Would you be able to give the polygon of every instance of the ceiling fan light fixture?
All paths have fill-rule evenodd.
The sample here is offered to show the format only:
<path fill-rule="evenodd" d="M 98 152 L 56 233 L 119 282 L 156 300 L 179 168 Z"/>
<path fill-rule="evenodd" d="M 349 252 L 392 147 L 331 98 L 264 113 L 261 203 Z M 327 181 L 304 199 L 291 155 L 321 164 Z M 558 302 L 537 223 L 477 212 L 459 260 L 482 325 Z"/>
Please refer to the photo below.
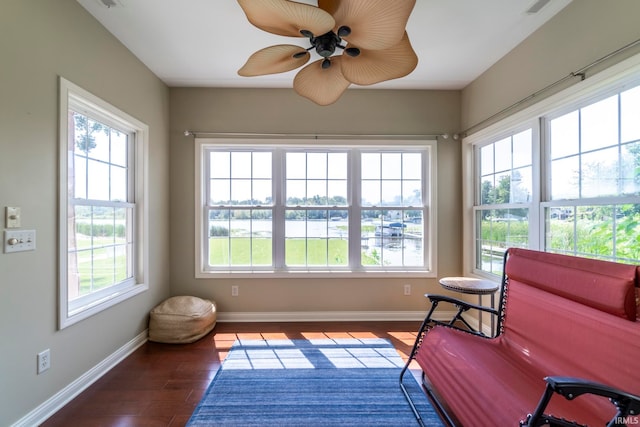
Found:
<path fill-rule="evenodd" d="M 358 56 L 360 53 L 360 49 L 353 47 L 349 47 L 345 49 L 345 53 L 349 56 L 354 57 Z"/>
<path fill-rule="evenodd" d="M 338 29 L 337 33 L 338 37 L 342 38 L 345 37 L 349 36 L 351 34 L 351 30 L 350 27 L 346 26 L 342 26 Z"/>

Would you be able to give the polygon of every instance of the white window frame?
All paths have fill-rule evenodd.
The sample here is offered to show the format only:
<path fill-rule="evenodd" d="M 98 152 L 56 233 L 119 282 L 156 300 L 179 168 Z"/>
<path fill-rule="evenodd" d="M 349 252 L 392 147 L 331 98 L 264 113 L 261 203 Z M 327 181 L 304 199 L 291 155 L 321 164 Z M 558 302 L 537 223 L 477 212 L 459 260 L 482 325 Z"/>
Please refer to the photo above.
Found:
<path fill-rule="evenodd" d="M 465 214 L 463 218 L 463 240 L 471 243 L 465 246 L 463 252 L 463 264 L 464 274 L 495 279 L 495 276 L 475 268 L 476 252 L 474 241 L 476 236 L 474 203 L 476 202 L 475 183 L 477 168 L 475 164 L 474 150 L 476 146 L 493 142 L 535 121 L 544 124 L 547 119 L 598 100 L 630 87 L 637 86 L 640 81 L 640 55 L 636 55 L 613 66 L 516 113 L 485 128 L 463 139 L 463 205 Z M 534 169 L 538 170 L 534 177 L 534 184 L 539 186 L 540 201 L 534 204 L 531 213 L 537 213 L 537 222 L 530 221 L 530 249 L 545 250 L 545 238 L 544 209 L 550 206 L 572 204 L 565 201 L 551 201 L 547 198 L 549 185 L 547 153 L 538 147 L 534 152 Z M 632 199 L 638 204 L 638 197 L 621 197 L 619 198 L 599 198 L 595 204 L 615 199 L 617 203 L 630 203 Z M 547 149 L 544 141 L 548 138 L 547 131 L 538 124 L 538 133 L 542 146 Z M 585 198 L 586 204 L 594 204 L 593 200 L 589 201 Z"/>
<path fill-rule="evenodd" d="M 540 168 L 536 166 L 540 164 L 540 157 L 539 120 L 530 120 L 522 124 L 511 129 L 507 132 L 498 133 L 492 138 L 486 140 L 473 146 L 474 151 L 474 178 L 473 185 L 474 203 L 472 208 L 473 214 L 474 250 L 473 254 L 474 258 L 482 255 L 477 253 L 477 246 L 476 237 L 478 232 L 477 227 L 476 215 L 479 211 L 499 209 L 511 209 L 526 208 L 528 211 L 528 224 L 537 224 L 539 220 L 539 211 L 537 207 L 540 202 Z M 532 185 L 531 200 L 527 203 L 521 202 L 517 202 L 498 204 L 482 204 L 480 200 L 481 196 L 478 191 L 481 185 L 481 181 L 479 173 L 481 167 L 480 162 L 480 157 L 477 153 L 481 148 L 518 134 L 529 129 L 531 130 L 531 145 Z M 539 235 L 535 227 L 529 226 L 529 230 L 527 238 L 528 243 L 527 247 L 539 247 Z M 476 270 L 474 262 L 474 272 L 484 275 L 488 274 L 485 270 Z"/>
<path fill-rule="evenodd" d="M 148 223 L 147 180 L 148 138 L 149 130 L 147 125 L 60 76 L 59 81 L 59 241 L 59 254 L 58 317 L 59 329 L 63 329 L 149 289 L 148 281 Z M 70 160 L 68 150 L 68 112 L 70 108 L 110 125 L 131 133 L 134 147 L 129 153 L 135 158 L 127 163 L 133 170 L 133 190 L 134 198 L 132 267 L 133 279 L 108 288 L 103 292 L 97 292 L 88 297 L 84 297 L 81 304 L 70 304 L 68 290 L 68 223 L 67 219 L 68 209 L 68 169 Z"/>
<path fill-rule="evenodd" d="M 357 278 L 368 277 L 436 277 L 437 253 L 437 219 L 435 206 L 437 182 L 437 144 L 435 140 L 324 140 L 315 147 L 310 145 L 308 141 L 297 139 L 281 140 L 276 143 L 269 139 L 245 139 L 203 138 L 195 137 L 195 164 L 195 278 L 254 278 L 263 276 L 292 278 L 331 277 Z M 208 244 L 207 233 L 203 211 L 208 199 L 204 182 L 206 174 L 206 156 L 207 148 L 212 146 L 232 149 L 252 148 L 256 149 L 265 148 L 276 150 L 283 148 L 295 148 L 311 152 L 315 149 L 343 151 L 347 149 L 354 153 L 367 150 L 381 151 L 420 150 L 426 153 L 423 159 L 423 201 L 425 215 L 423 219 L 424 235 L 424 267 L 312 268 L 262 268 L 238 270 L 211 269 L 207 268 L 206 249 L 204 245 Z M 274 200 L 283 198 L 280 183 L 283 177 L 276 172 L 273 177 L 275 188 L 273 194 Z M 353 242 L 360 243 L 360 230 L 350 226 L 350 253 L 353 257 Z M 360 197 L 359 186 L 351 182 L 349 192 L 349 201 Z M 350 156 L 350 174 L 359 166 L 359 154 Z M 360 209 L 350 202 L 348 208 L 352 215 L 360 215 Z M 279 236 L 285 232 L 274 224 L 274 236 Z M 279 248 L 276 240 L 276 256 L 284 256 L 284 248 Z M 275 210 L 275 215 L 280 215 L 278 206 Z M 353 267 L 353 259 L 349 259 L 349 265 Z"/>

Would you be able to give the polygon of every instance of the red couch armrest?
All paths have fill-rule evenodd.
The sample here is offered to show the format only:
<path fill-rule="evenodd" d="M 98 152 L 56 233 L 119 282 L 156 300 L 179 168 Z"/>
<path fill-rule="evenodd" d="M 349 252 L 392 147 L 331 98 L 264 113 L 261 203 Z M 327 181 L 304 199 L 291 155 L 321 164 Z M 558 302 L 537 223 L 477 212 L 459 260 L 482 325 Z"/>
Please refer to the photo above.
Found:
<path fill-rule="evenodd" d="M 546 408 L 554 393 L 556 393 L 564 397 L 568 400 L 572 400 L 584 394 L 591 394 L 608 398 L 617 410 L 613 418 L 608 422 L 607 426 L 627 426 L 630 417 L 634 417 L 635 420 L 640 411 L 640 397 L 606 385 L 579 378 L 553 376 L 544 378 L 548 384 L 534 413 L 528 417 L 526 421 L 521 422 L 521 426 L 534 427 L 546 425 L 564 425 L 565 421 L 568 425 L 576 425 L 569 421 L 555 418 L 554 416 L 544 414 Z"/>

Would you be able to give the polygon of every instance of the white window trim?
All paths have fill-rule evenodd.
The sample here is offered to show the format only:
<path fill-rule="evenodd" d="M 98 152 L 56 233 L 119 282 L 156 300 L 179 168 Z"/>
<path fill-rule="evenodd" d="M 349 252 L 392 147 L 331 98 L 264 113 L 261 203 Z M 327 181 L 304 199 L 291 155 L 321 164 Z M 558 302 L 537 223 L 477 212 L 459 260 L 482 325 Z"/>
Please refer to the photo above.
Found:
<path fill-rule="evenodd" d="M 246 140 L 215 138 L 195 138 L 194 156 L 194 181 L 195 195 L 194 199 L 195 225 L 195 258 L 194 263 L 195 277 L 208 279 L 215 278 L 283 278 L 374 278 L 378 277 L 419 278 L 430 278 L 437 277 L 437 217 L 435 203 L 437 199 L 437 140 L 328 140 L 321 148 L 350 149 L 355 148 L 370 149 L 400 146 L 404 148 L 427 149 L 429 160 L 425 165 L 425 179 L 429 181 L 423 184 L 424 203 L 428 208 L 424 226 L 429 232 L 424 241 L 425 261 L 425 269 L 395 268 L 379 268 L 367 270 L 331 269 L 321 270 L 291 269 L 287 271 L 275 271 L 270 269 L 247 271 L 210 271 L 205 268 L 203 256 L 207 242 L 203 225 L 205 220 L 202 214 L 207 197 L 202 175 L 206 168 L 205 152 L 208 145 L 220 146 L 225 145 L 236 148 L 261 146 L 270 148 L 283 147 L 298 147 L 311 150 L 313 149 L 306 140 L 292 139 L 278 141 L 277 147 L 270 139 L 256 139 L 246 146 Z M 356 193 L 349 197 L 359 197 Z M 353 241 L 352 235 L 349 241 Z"/>
<path fill-rule="evenodd" d="M 58 328 L 63 329 L 149 289 L 148 278 L 148 185 L 147 174 L 149 129 L 147 125 L 60 76 L 59 81 L 59 225 L 59 269 Z M 135 135 L 135 190 L 134 256 L 133 269 L 134 280 L 130 283 L 115 287 L 100 298 L 70 313 L 68 301 L 67 265 L 68 259 L 67 235 L 68 179 L 68 112 L 70 103 L 86 105 L 92 111 L 97 111 L 113 123 L 125 129 L 131 129 Z"/>
<path fill-rule="evenodd" d="M 471 211 L 472 247 L 472 273 L 483 278 L 495 279 L 495 275 L 489 273 L 475 268 L 475 261 L 478 256 L 476 243 L 475 239 L 477 235 L 477 223 L 475 219 L 477 212 L 482 210 L 490 206 L 491 209 L 511 209 L 524 208 L 528 209 L 529 217 L 529 223 L 538 224 L 540 216 L 537 207 L 540 202 L 540 196 L 541 192 L 540 183 L 540 168 L 536 167 L 540 161 L 539 149 L 540 141 L 539 137 L 540 131 L 539 120 L 535 119 L 523 123 L 516 127 L 512 128 L 505 132 L 492 136 L 492 138 L 472 146 L 472 156 L 473 166 L 472 183 L 469 189 L 465 186 L 463 193 L 470 190 L 470 196 L 472 199 Z M 476 189 L 480 187 L 480 182 L 476 180 L 477 176 L 476 171 L 480 170 L 480 160 L 479 156 L 474 156 L 473 150 L 492 144 L 503 139 L 517 134 L 531 128 L 532 142 L 532 186 L 531 201 L 528 203 L 511 203 L 491 205 L 480 205 L 480 195 L 476 193 Z M 540 235 L 534 227 L 530 227 L 528 237 L 529 247 L 538 247 L 540 240 Z M 464 248 L 466 253 L 468 248 Z"/>
<path fill-rule="evenodd" d="M 465 275 L 489 277 L 486 273 L 475 269 L 475 231 L 474 216 L 475 186 L 474 146 L 509 132 L 523 126 L 528 122 L 552 115 L 571 107 L 592 99 L 598 98 L 611 91 L 614 86 L 620 87 L 637 83 L 640 78 L 640 54 L 620 62 L 578 83 L 485 128 L 462 139 L 463 193 L 463 263 L 463 271 Z M 537 238 L 538 246 L 531 249 L 538 249 L 544 242 L 544 230 L 540 229 Z M 543 214 L 544 207 L 540 205 L 540 209 L 537 213 L 539 219 Z M 545 173 L 545 163 L 539 163 L 541 173 Z M 546 138 L 545 131 L 539 131 L 541 138 Z M 534 157 L 533 161 L 543 162 L 544 159 Z M 539 157 L 540 150 L 534 150 L 534 156 Z M 533 176 L 536 182 L 540 183 L 540 176 Z M 544 193 L 546 189 L 542 187 L 539 193 Z"/>

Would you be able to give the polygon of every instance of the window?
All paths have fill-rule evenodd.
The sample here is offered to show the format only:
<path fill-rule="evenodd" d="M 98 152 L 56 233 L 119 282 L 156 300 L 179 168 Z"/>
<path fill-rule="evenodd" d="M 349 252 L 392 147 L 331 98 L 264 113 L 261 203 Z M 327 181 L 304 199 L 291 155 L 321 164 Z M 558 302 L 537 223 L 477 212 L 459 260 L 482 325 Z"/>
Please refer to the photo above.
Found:
<path fill-rule="evenodd" d="M 422 154 L 413 152 L 364 152 L 361 156 L 361 216 L 363 249 L 361 259 L 362 265 L 377 266 L 391 265 L 401 267 L 422 266 L 424 255 L 422 220 L 424 214 L 423 209 L 415 209 L 423 205 L 422 176 L 423 171 Z M 372 240 L 367 233 L 367 227 L 375 227 Z"/>
<path fill-rule="evenodd" d="M 290 268 L 345 267 L 349 265 L 348 251 L 349 233 L 349 216 L 347 186 L 347 171 L 348 153 L 320 151 L 316 152 L 304 152 L 290 151 L 285 153 L 286 174 L 285 178 L 285 252 L 284 265 Z"/>
<path fill-rule="evenodd" d="M 549 140 L 549 160 L 550 168 L 548 201 L 543 203 L 545 222 L 545 248 L 550 251 L 633 263 L 640 259 L 640 129 L 637 118 L 640 114 L 640 85 L 600 100 L 547 120 Z"/>
<path fill-rule="evenodd" d="M 200 198 L 198 231 L 200 256 L 196 274 L 201 278 L 211 274 L 254 274 L 262 272 L 280 273 L 286 276 L 333 273 L 353 275 L 363 274 L 432 275 L 433 253 L 429 250 L 435 242 L 433 219 L 429 209 L 435 183 L 432 165 L 435 149 L 435 142 L 407 145 L 389 144 L 393 149 L 362 145 L 314 147 L 303 146 L 298 143 L 267 146 L 259 142 L 207 140 L 199 138 L 197 190 Z"/>
<path fill-rule="evenodd" d="M 209 204 L 211 208 L 207 210 L 208 248 L 208 264 L 215 267 L 252 266 L 270 266 L 272 251 L 271 239 L 273 218 L 272 189 L 272 155 L 268 152 L 232 151 L 210 151 L 208 155 L 210 175 L 208 183 Z"/>
<path fill-rule="evenodd" d="M 533 146 L 533 128 L 528 128 L 486 145 L 476 147 L 475 152 L 479 174 L 476 191 L 477 205 L 475 209 L 476 239 L 476 268 L 490 273 L 501 274 L 504 249 L 511 246 L 528 247 L 529 237 L 529 215 L 534 197 L 532 160 Z"/>
<path fill-rule="evenodd" d="M 145 241 L 144 162 L 146 126 L 66 80 L 60 79 L 61 122 L 60 129 L 60 286 L 60 327 L 63 328 L 147 289 L 144 280 L 145 257 L 144 252 Z"/>
<path fill-rule="evenodd" d="M 502 254 L 509 247 L 521 247 L 629 263 L 640 263 L 640 136 L 640 126 L 637 119 L 640 115 L 640 65 L 635 70 L 620 77 L 608 77 L 594 83 L 593 89 L 586 88 L 576 89 L 573 95 L 560 94 L 532 110 L 540 113 L 532 118 L 526 110 L 496 127 L 466 140 L 473 153 L 474 193 L 472 230 L 475 241 L 472 272 L 480 274 L 502 274 Z M 524 127 L 517 123 L 534 123 Z"/>

